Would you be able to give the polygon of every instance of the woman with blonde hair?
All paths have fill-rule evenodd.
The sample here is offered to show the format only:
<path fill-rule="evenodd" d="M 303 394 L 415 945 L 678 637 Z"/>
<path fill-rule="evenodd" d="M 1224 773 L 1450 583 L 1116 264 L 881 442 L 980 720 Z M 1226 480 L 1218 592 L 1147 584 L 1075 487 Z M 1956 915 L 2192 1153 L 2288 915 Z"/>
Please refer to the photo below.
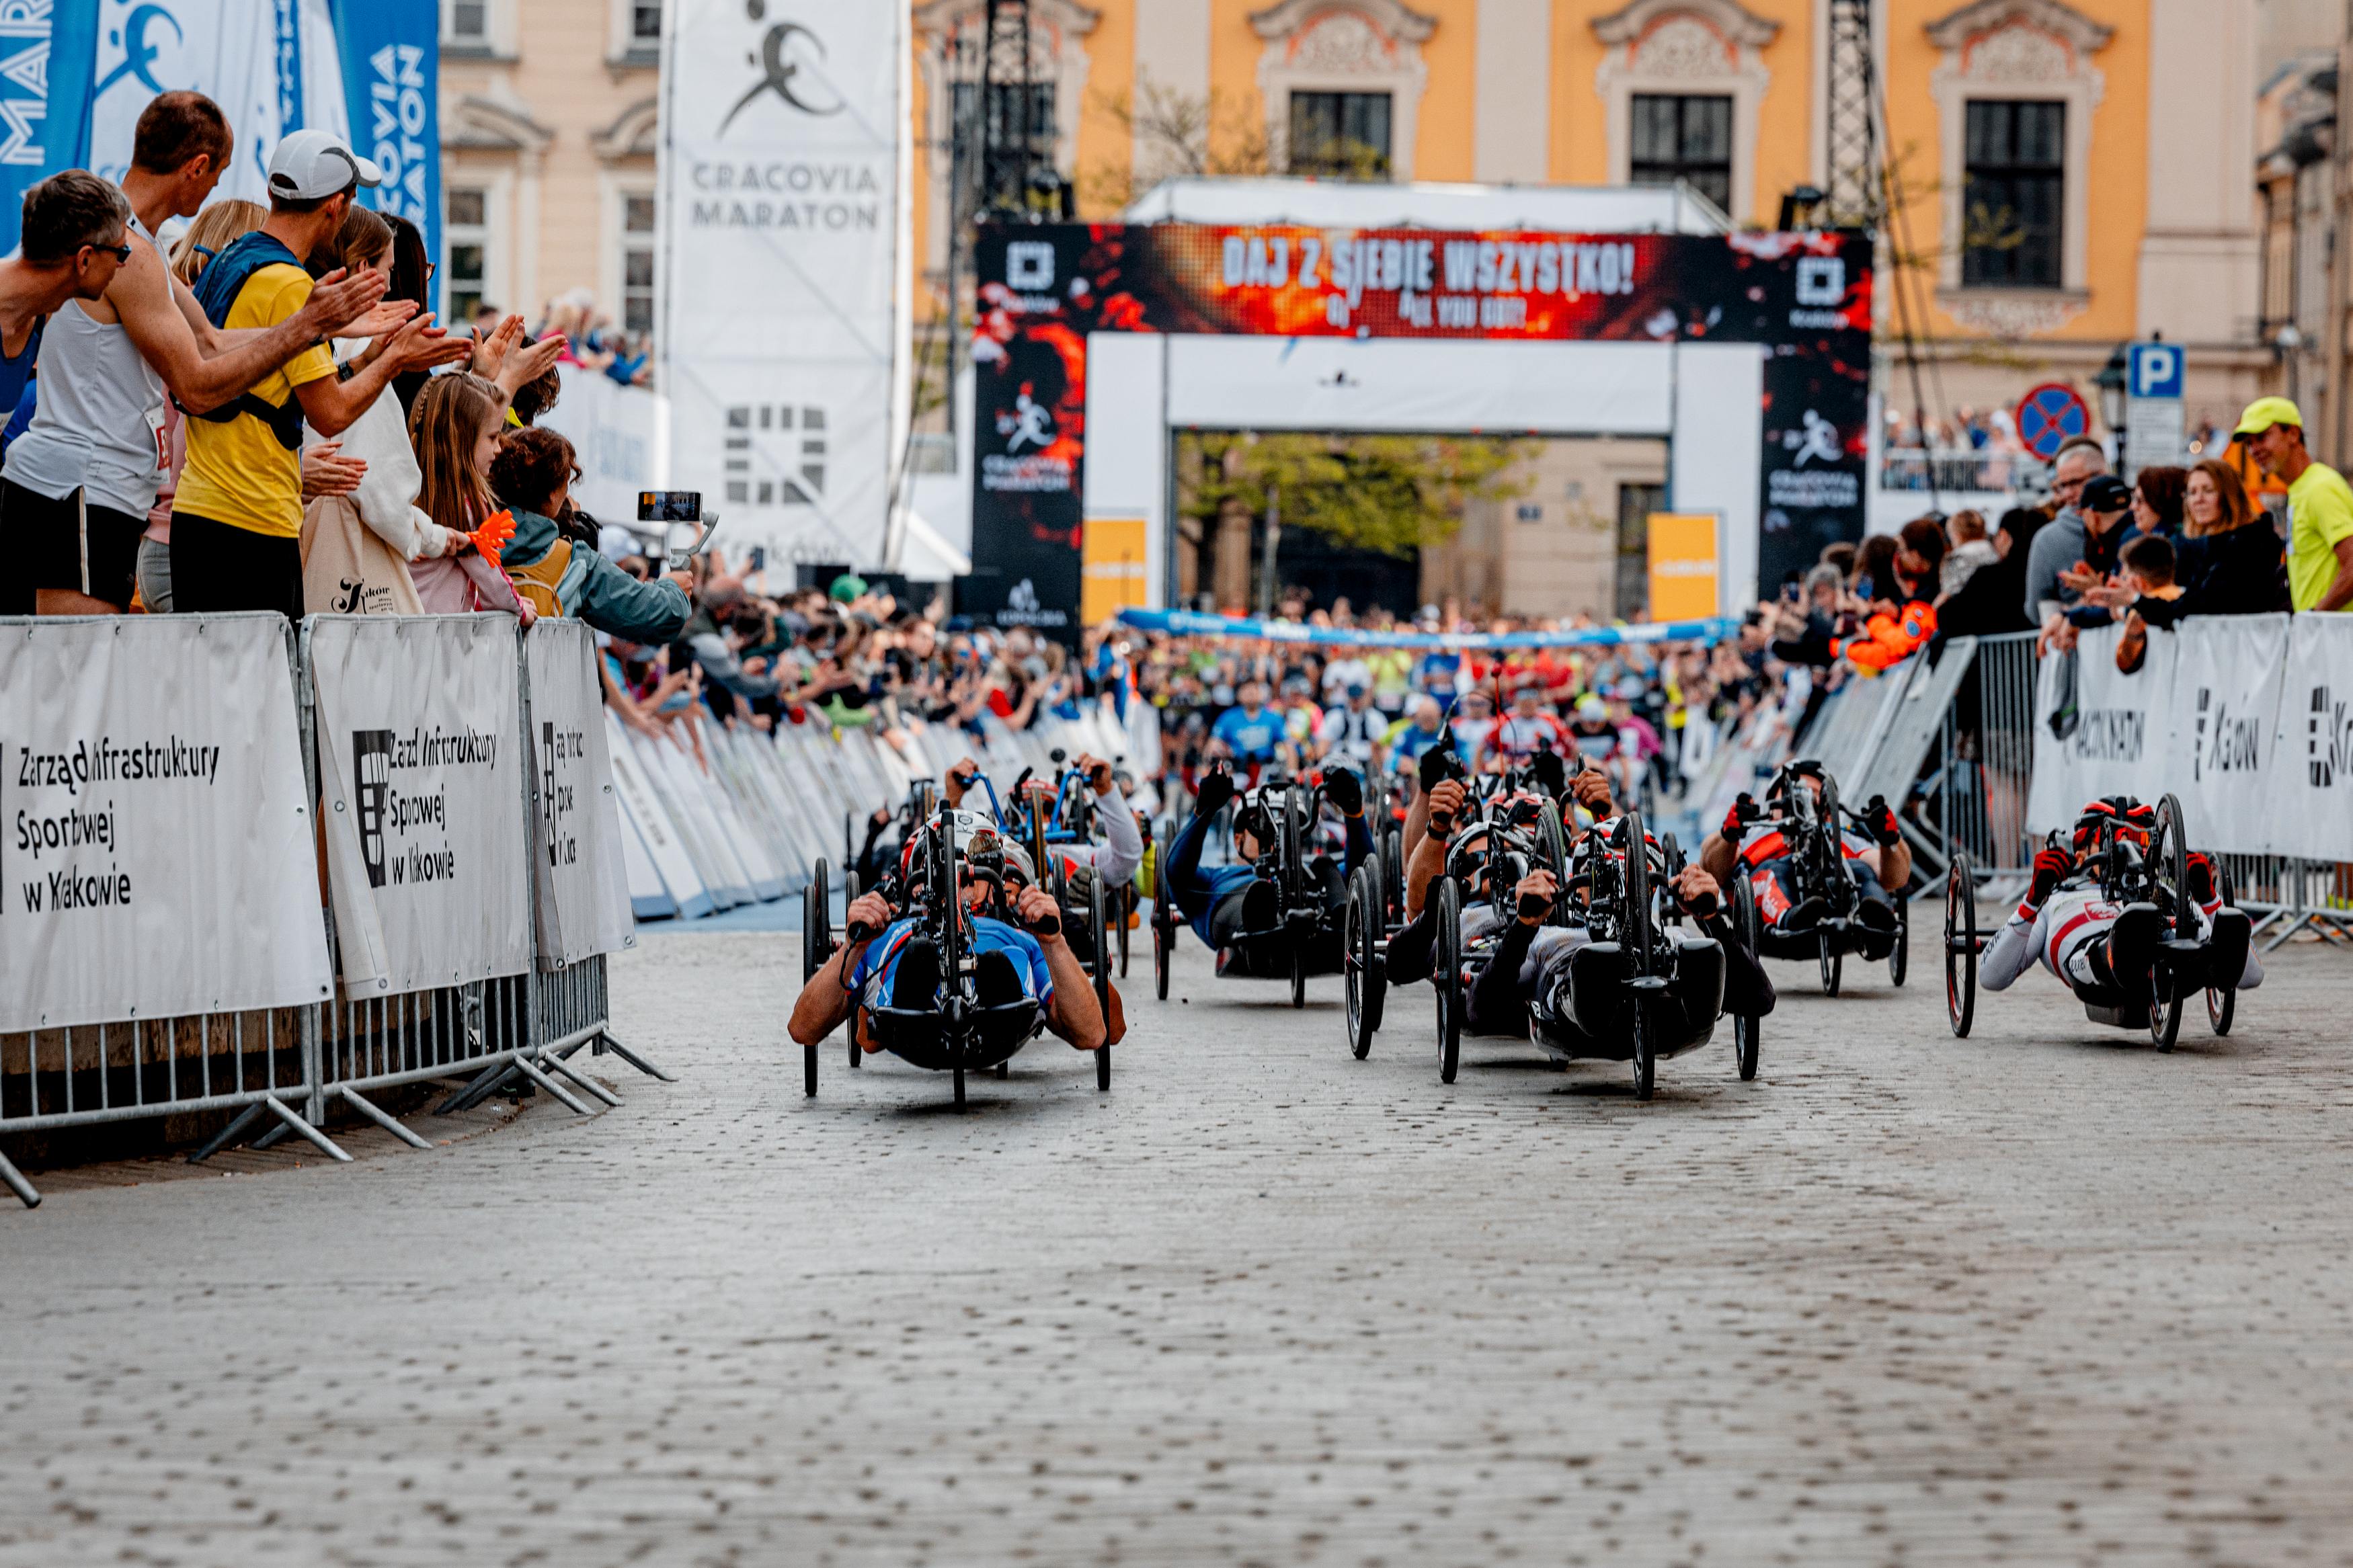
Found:
<path fill-rule="evenodd" d="M 2283 541 L 2266 511 L 2253 508 L 2238 474 L 2227 463 L 2209 458 L 2188 470 L 2182 500 L 2185 538 L 2178 552 L 2175 581 L 2183 591 L 2176 597 L 2162 600 L 2144 595 L 2121 580 L 2086 591 L 2084 602 L 2119 610 L 2128 609 L 2148 626 L 2168 627 L 2185 616 L 2245 615 L 2290 610 Z"/>

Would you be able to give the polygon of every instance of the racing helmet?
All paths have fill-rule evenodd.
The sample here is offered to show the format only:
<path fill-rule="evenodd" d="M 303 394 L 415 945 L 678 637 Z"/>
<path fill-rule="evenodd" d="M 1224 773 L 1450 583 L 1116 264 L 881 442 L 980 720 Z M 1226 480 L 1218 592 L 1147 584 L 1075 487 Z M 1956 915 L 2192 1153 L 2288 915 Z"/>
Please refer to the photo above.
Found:
<path fill-rule="evenodd" d="M 2156 823 L 2155 808 L 2126 795 L 2103 796 L 2087 803 L 2073 828 L 2073 847 L 2080 854 L 2094 847 L 2103 829 L 2113 825 L 2117 834 L 2146 848 Z"/>
<path fill-rule="evenodd" d="M 942 807 L 928 817 L 922 829 L 910 835 L 902 854 L 902 876 L 910 887 L 917 886 L 931 872 L 930 857 L 937 829 L 944 821 L 947 824 L 956 850 L 962 858 L 976 860 L 980 856 L 998 854 L 1006 841 L 989 816 L 977 811 Z"/>

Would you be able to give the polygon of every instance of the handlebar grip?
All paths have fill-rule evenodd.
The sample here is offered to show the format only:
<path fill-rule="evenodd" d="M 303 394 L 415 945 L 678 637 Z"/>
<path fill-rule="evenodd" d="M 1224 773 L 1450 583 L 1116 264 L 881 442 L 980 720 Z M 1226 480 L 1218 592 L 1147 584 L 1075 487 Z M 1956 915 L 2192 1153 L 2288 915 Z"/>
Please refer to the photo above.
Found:
<path fill-rule="evenodd" d="M 1045 936 L 1060 935 L 1061 929 L 1061 923 L 1059 916 L 1050 916 L 1029 926 L 1029 930 L 1033 935 Z"/>
<path fill-rule="evenodd" d="M 1517 913 L 1521 919 L 1530 919 L 1542 916 L 1551 908 L 1551 900 L 1536 893 L 1520 894 L 1517 904 Z"/>
<path fill-rule="evenodd" d="M 871 940 L 876 932 L 863 922 L 850 922 L 846 928 L 844 934 L 848 942 L 864 942 Z"/>

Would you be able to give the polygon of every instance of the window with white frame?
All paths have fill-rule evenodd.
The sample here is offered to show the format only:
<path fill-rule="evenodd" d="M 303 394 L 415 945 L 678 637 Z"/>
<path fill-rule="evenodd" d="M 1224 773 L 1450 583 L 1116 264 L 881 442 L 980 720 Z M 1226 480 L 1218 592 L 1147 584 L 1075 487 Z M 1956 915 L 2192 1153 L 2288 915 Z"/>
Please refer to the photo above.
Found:
<path fill-rule="evenodd" d="M 444 190 L 443 255 L 440 270 L 446 321 L 470 325 L 485 295 L 489 245 L 488 193 L 480 186 L 451 184 Z"/>
<path fill-rule="evenodd" d="M 442 40 L 446 43 L 486 47 L 491 40 L 491 0 L 441 0 Z"/>
<path fill-rule="evenodd" d="M 634 341 L 653 331 L 655 306 L 655 196 L 649 192 L 624 192 L 621 197 L 620 266 L 621 292 L 619 316 L 622 328 Z"/>
<path fill-rule="evenodd" d="M 633 47 L 651 49 L 659 46 L 660 35 L 661 5 L 659 0 L 628 0 L 628 42 Z"/>

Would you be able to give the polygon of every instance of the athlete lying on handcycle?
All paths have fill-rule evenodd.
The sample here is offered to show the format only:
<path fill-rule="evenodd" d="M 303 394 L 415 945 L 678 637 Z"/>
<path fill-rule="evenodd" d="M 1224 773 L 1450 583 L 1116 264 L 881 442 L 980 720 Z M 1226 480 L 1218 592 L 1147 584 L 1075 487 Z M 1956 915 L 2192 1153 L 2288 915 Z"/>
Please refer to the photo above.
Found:
<path fill-rule="evenodd" d="M 1295 952 L 1310 973 L 1339 970 L 1346 878 L 1375 847 L 1363 816 L 1363 784 L 1351 770 L 1334 768 L 1324 774 L 1320 797 L 1341 813 L 1344 839 L 1339 864 L 1317 843 L 1324 827 L 1312 813 L 1301 836 L 1300 905 L 1286 910 L 1280 814 L 1301 808 L 1287 792 L 1310 790 L 1303 781 L 1271 782 L 1242 795 L 1234 823 L 1234 863 L 1205 868 L 1200 863 L 1211 822 L 1237 793 L 1233 776 L 1220 764 L 1202 779 L 1193 815 L 1170 845 L 1167 878 L 1176 905 L 1200 941 L 1217 953 L 1217 974 L 1272 978 L 1291 974 Z"/>
<path fill-rule="evenodd" d="M 2114 1012 L 2146 1007 L 2151 1000 L 2151 973 L 2170 931 L 2168 914 L 2153 901 L 2118 901 L 2124 867 L 2105 864 L 2106 857 L 2146 853 L 2158 821 L 2157 809 L 2127 796 L 2109 796 L 2088 802 L 2073 830 L 2070 847 L 2050 843 L 2036 855 L 2027 897 L 1985 949 L 1978 974 L 1988 990 L 2003 991 L 2039 962 L 2088 1005 Z M 2251 990 L 2260 985 L 2264 974 L 2252 941 L 2252 924 L 2245 911 L 2223 906 L 2211 857 L 2190 850 L 2183 860 L 2184 891 L 2194 908 L 2205 951 L 2206 973 L 2196 982 Z"/>
<path fill-rule="evenodd" d="M 1859 826 L 1822 821 L 1823 772 L 1819 762 L 1799 760 L 1780 769 L 1761 805 L 1745 792 L 1736 798 L 1719 832 L 1705 839 L 1697 863 L 1721 883 L 1737 874 L 1748 879 L 1766 936 L 1799 936 L 1814 931 L 1832 910 L 1822 889 L 1807 886 L 1800 863 L 1807 834 L 1832 834 L 1855 886 L 1854 920 L 1862 931 L 1858 951 L 1873 962 L 1886 957 L 1895 940 L 1900 920 L 1888 889 L 1904 889 L 1911 877 L 1912 858 L 1894 813 L 1883 797 L 1873 796 L 1859 815 Z"/>
<path fill-rule="evenodd" d="M 1576 955 L 1594 942 L 1587 917 L 1592 889 L 1577 885 L 1566 922 L 1550 919 L 1559 905 L 1560 882 L 1550 869 L 1535 866 L 1512 888 L 1516 913 L 1507 916 L 1491 897 L 1464 901 L 1459 922 L 1466 953 L 1488 947 L 1467 1001 L 1465 1025 L 1473 1033 L 1525 1037 L 1531 1033 L 1584 1055 L 1581 1026 L 1617 1016 L 1622 977 L 1612 970 L 1609 994 L 1580 1009 L 1575 991 Z M 1711 1029 L 1719 1011 L 1761 1017 L 1777 1001 L 1771 984 L 1734 931 L 1716 879 L 1695 864 L 1684 867 L 1669 886 L 1677 906 L 1708 941 L 1683 946 L 1694 962 L 1686 981 L 1665 993 L 1693 1015 L 1663 1031 L 1662 1056 Z M 1423 793 L 1428 809 L 1409 818 L 1408 837 L 1414 842 L 1406 881 L 1409 923 L 1388 944 L 1386 968 L 1391 984 L 1407 984 L 1430 975 L 1436 952 L 1432 885 L 1443 875 L 1468 794 L 1462 781 L 1442 777 Z M 1621 862 L 1620 825 L 1608 773 L 1590 767 L 1569 779 L 1561 805 L 1581 809 L 1594 823 L 1571 839 L 1571 859 L 1590 858 L 1594 834 L 1609 857 Z M 1461 824 L 1461 838 L 1494 830 L 1491 823 Z M 1655 865 L 1661 859 L 1654 841 L 1644 847 Z M 1706 973 L 1721 967 L 1720 991 Z M 1694 1008 L 1690 999 L 1703 995 L 1706 1005 Z M 1719 948 L 1721 958 L 1696 949 Z"/>
<path fill-rule="evenodd" d="M 1025 857 L 977 813 L 948 813 L 956 846 L 957 947 L 970 959 L 970 998 L 983 1020 L 984 1065 L 1010 1054 L 1041 1018 L 1046 1027 L 1079 1050 L 1093 1050 L 1106 1043 L 1106 1021 L 1091 982 L 1063 935 L 1055 900 L 1030 879 Z M 847 936 L 839 952 L 811 977 L 794 1005 L 787 1033 L 797 1044 L 813 1047 L 856 1012 L 859 1043 L 870 1053 L 895 1045 L 877 1035 L 869 1014 L 935 1015 L 944 1007 L 952 978 L 942 974 L 940 914 L 920 906 L 900 918 L 880 892 L 866 892 L 846 912 Z M 917 863 L 934 835 L 927 831 L 910 845 L 901 884 L 912 892 L 929 884 L 927 868 Z"/>

